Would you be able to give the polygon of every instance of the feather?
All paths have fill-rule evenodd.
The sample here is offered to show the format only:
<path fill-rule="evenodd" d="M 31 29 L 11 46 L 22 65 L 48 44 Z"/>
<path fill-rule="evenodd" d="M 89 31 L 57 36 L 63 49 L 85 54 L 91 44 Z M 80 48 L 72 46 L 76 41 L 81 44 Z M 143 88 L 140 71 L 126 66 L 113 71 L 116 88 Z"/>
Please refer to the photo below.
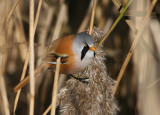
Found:
<path fill-rule="evenodd" d="M 69 57 L 68 55 L 61 55 L 54 53 L 50 53 L 46 56 L 52 58 L 52 61 L 46 61 L 47 63 L 52 64 L 57 64 L 56 60 L 60 57 L 61 58 L 60 63 L 63 64 L 67 64 L 67 61 Z"/>

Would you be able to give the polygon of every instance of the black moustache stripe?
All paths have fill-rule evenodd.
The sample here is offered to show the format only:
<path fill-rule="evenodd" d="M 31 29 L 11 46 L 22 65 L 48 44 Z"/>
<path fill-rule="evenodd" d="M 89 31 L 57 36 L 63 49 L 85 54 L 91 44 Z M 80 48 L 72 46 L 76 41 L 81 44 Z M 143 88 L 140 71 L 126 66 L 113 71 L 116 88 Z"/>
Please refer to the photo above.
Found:
<path fill-rule="evenodd" d="M 81 60 L 84 58 L 86 54 L 89 49 L 89 46 L 87 45 L 88 46 L 84 46 L 81 53 Z"/>

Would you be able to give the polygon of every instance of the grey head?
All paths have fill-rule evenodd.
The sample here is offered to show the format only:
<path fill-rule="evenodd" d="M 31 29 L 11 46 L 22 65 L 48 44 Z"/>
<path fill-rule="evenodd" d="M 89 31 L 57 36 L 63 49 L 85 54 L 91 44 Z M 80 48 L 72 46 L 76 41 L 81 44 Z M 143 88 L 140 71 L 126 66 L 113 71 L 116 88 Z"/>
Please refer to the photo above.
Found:
<path fill-rule="evenodd" d="M 83 32 L 79 33 L 74 37 L 73 42 L 72 49 L 73 51 L 77 56 L 78 61 L 80 59 L 81 61 L 85 60 L 87 61 L 91 60 L 94 56 L 95 55 L 94 51 L 92 51 L 90 50 L 91 46 L 93 49 L 94 45 L 93 40 L 91 36 L 87 33 L 86 32 Z"/>

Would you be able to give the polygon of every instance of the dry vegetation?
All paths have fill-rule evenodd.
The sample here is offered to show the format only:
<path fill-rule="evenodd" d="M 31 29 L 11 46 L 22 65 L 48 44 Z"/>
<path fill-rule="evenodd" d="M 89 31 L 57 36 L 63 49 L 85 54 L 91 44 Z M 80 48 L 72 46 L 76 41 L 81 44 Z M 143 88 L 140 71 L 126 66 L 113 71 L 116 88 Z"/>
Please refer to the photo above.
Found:
<path fill-rule="evenodd" d="M 154 0 L 133 0 L 129 9 L 125 12 L 124 16 L 109 35 L 102 46 L 97 51 L 97 55 L 92 64 L 85 70 L 77 74 L 80 76 L 90 76 L 93 82 L 87 85 L 72 78 L 70 79 L 64 75 L 60 75 L 58 85 L 57 107 L 56 114 L 75 114 L 79 113 L 84 114 L 113 114 L 117 113 L 119 115 L 137 114 L 144 115 L 159 115 L 160 113 L 160 62 L 160 1 Z M 34 0 L 35 3 L 23 0 L 0 0 L 0 114 L 7 115 L 16 113 L 16 115 L 24 115 L 33 114 L 33 110 L 35 115 L 43 114 L 53 101 L 52 94 L 54 77 L 54 73 L 52 70 L 48 70 L 35 79 L 35 88 L 33 88 L 34 84 L 34 79 L 32 79 L 32 84 L 28 85 L 17 93 L 13 93 L 13 89 L 19 81 L 29 74 L 33 75 L 33 68 L 36 68 L 42 61 L 47 49 L 47 45 L 52 41 L 62 36 L 73 34 L 79 32 L 88 30 L 91 22 L 90 19 L 92 10 L 93 2 L 86 0 Z M 95 28 L 92 33 L 93 38 L 96 45 L 110 29 L 110 28 L 124 8 L 129 0 L 97 0 L 94 19 L 94 24 Z M 117 79 L 116 86 L 114 81 Z M 15 97 L 18 93 L 19 97 Z M 117 112 L 118 108 L 121 110 Z"/>

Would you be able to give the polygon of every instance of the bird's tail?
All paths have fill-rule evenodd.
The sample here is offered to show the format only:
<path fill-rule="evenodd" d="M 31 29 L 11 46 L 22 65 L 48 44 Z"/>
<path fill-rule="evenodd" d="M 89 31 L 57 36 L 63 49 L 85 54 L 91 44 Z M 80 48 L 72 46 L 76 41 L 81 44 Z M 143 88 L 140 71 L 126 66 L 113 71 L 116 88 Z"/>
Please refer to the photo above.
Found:
<path fill-rule="evenodd" d="M 38 66 L 38 67 L 34 72 L 34 76 L 36 77 L 42 73 L 43 72 L 47 70 L 48 68 L 47 64 L 46 63 L 42 63 L 42 64 Z M 16 92 L 20 89 L 24 87 L 29 81 L 30 80 L 30 76 L 27 76 L 27 77 L 14 87 L 14 92 Z"/>

